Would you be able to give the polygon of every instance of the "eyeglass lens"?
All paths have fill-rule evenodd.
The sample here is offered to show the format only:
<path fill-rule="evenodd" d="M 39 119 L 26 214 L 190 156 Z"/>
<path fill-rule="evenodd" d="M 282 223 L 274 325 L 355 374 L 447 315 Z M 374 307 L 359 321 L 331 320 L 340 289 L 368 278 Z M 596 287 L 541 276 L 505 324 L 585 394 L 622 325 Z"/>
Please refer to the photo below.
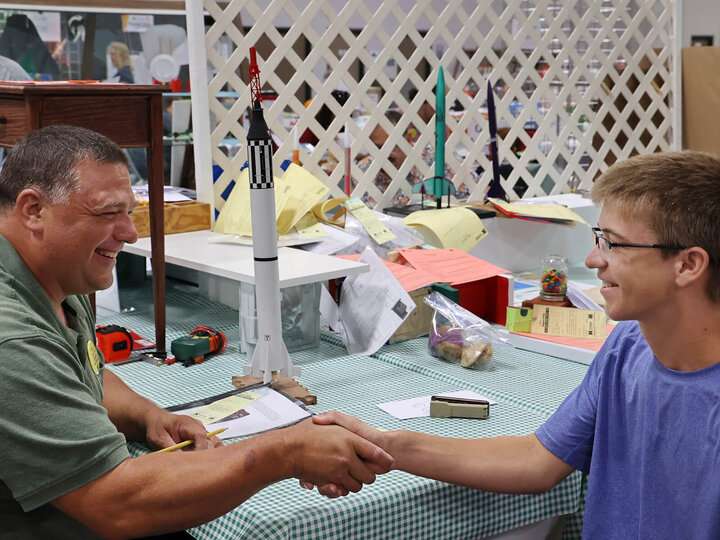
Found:
<path fill-rule="evenodd" d="M 611 255 L 611 251 L 609 242 L 599 231 L 593 230 L 594 241 L 596 246 L 600 249 L 601 256 L 605 261 L 609 261 Z"/>

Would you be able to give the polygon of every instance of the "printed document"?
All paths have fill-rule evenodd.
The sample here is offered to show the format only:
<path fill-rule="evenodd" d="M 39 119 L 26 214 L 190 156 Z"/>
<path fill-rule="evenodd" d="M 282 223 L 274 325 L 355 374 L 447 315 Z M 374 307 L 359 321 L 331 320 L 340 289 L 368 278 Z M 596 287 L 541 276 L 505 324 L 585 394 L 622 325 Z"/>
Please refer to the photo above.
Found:
<path fill-rule="evenodd" d="M 415 308 L 414 302 L 378 256 L 370 248 L 366 248 L 358 261 L 368 263 L 370 272 L 346 278 L 342 286 L 340 302 L 338 307 L 326 291 L 322 293 L 320 311 L 329 324 L 340 334 L 350 354 L 370 355 L 380 349 Z"/>
<path fill-rule="evenodd" d="M 275 391 L 268 386 L 259 386 L 254 388 L 237 390 L 195 402 L 168 408 L 171 412 L 190 416 L 201 421 L 209 431 L 224 428 L 228 428 L 219 437 L 223 439 L 252 435 L 293 424 L 311 416 L 311 412 L 301 403 L 280 392 Z"/>

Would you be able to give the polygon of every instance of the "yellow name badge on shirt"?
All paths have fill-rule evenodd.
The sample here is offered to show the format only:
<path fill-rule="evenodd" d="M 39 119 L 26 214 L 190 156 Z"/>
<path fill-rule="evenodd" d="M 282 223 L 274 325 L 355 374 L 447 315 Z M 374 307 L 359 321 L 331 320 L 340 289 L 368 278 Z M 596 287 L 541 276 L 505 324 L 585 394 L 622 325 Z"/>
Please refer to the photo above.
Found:
<path fill-rule="evenodd" d="M 89 340 L 86 345 L 87 353 L 91 368 L 96 375 L 99 375 L 100 371 L 100 365 L 101 361 L 100 356 L 96 347 L 94 343 Z"/>

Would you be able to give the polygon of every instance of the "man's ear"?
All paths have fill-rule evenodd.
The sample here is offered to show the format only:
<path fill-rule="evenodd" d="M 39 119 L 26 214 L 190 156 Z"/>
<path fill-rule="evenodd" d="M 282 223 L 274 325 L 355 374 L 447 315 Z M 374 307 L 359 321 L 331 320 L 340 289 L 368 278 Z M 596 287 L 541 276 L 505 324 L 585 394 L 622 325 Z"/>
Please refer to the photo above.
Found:
<path fill-rule="evenodd" d="M 681 251 L 678 255 L 678 259 L 676 265 L 676 282 L 678 286 L 683 287 L 690 285 L 703 277 L 708 270 L 709 264 L 709 255 L 705 249 L 696 246 Z"/>
<path fill-rule="evenodd" d="M 41 232 L 43 225 L 43 219 L 46 213 L 46 208 L 48 201 L 44 198 L 35 189 L 29 188 L 22 191 L 18 196 L 16 200 L 15 211 L 22 224 L 33 232 Z"/>

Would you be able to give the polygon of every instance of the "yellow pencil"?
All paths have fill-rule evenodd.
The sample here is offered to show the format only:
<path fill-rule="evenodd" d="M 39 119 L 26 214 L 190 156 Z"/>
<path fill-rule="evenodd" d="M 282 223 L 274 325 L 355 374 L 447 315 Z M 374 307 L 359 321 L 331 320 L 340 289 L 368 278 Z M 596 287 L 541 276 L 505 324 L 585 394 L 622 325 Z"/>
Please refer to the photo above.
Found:
<path fill-rule="evenodd" d="M 194 440 L 187 440 L 171 446 L 157 451 L 154 453 L 159 453 L 173 451 L 190 445 L 194 443 Z M 228 428 L 223 428 L 207 433 L 207 438 L 217 435 L 225 431 Z"/>

